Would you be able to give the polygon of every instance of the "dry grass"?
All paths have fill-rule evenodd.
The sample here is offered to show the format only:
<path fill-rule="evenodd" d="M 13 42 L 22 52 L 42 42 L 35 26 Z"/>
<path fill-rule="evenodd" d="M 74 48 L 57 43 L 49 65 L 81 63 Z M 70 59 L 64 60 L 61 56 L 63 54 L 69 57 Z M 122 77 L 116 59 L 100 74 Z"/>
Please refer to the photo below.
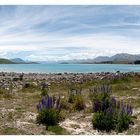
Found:
<path fill-rule="evenodd" d="M 36 114 L 37 116 L 36 106 L 41 97 L 40 95 L 41 91 L 33 89 L 28 89 L 20 91 L 14 95 L 13 95 L 9 98 L 4 97 L 6 96 L 0 95 L 0 134 L 6 135 L 17 134 L 15 135 L 43 134 L 45 135 L 50 134 L 80 134 L 78 131 L 79 127 L 81 128 L 83 133 L 80 133 L 83 134 L 92 134 L 92 133 L 88 133 L 88 129 L 92 129 L 90 125 L 90 127 L 86 126 L 87 120 L 90 121 L 90 117 L 89 115 L 91 112 L 91 103 L 89 95 L 89 88 L 99 84 L 101 83 L 105 83 L 105 81 L 92 81 L 84 83 L 79 85 L 83 88 L 82 93 L 83 96 L 87 106 L 86 110 L 81 113 L 84 114 L 80 116 L 81 112 L 74 112 L 71 114 L 70 110 L 67 112 L 66 121 L 73 121 L 74 117 L 76 117 L 80 120 L 78 121 L 84 124 L 81 127 L 79 122 L 79 124 L 75 123 L 68 125 L 68 129 L 65 124 L 64 128 L 62 124 L 61 128 L 57 127 L 51 128 L 47 131 L 44 126 L 36 124 Z M 113 86 L 113 95 L 122 100 L 128 103 L 131 103 L 135 110 L 136 109 L 140 109 L 140 80 L 136 79 L 132 79 L 128 81 L 130 82 L 125 81 L 121 82 L 115 82 L 110 84 Z M 64 101 L 68 99 L 68 90 L 69 86 L 65 83 L 60 85 L 53 84 L 50 89 L 49 94 L 56 95 L 60 95 L 64 97 Z M 136 113 L 138 114 L 135 114 L 137 118 L 135 120 L 135 125 L 131 126 L 129 130 L 123 133 L 126 134 L 140 134 L 140 112 Z M 93 130 L 93 134 L 102 134 L 102 133 L 97 133 L 97 131 Z M 116 134 L 113 131 L 112 134 Z M 75 116 L 72 117 L 72 115 L 75 115 Z M 84 132 L 84 127 L 85 129 L 85 133 Z M 68 131 L 71 130 L 73 131 Z"/>

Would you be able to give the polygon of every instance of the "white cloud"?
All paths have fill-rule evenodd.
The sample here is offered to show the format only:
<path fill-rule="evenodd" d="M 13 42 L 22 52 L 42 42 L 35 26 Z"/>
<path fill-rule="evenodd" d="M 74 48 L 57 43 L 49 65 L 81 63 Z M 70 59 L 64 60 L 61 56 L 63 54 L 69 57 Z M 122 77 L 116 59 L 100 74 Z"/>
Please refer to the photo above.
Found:
<path fill-rule="evenodd" d="M 52 60 L 50 59 L 57 60 L 61 60 L 66 59 L 64 60 L 73 59 L 82 59 L 93 58 L 100 55 L 104 55 L 110 56 L 114 54 L 123 52 L 128 53 L 135 53 L 133 54 L 140 52 L 140 46 L 139 48 L 140 41 L 138 41 L 120 36 L 116 36 L 99 34 L 89 34 L 91 35 L 71 36 L 61 36 L 57 35 L 53 36 L 32 35 L 24 36 L 18 36 L 14 37 L 10 36 L 6 38 L 5 37 L 1 38 L 0 36 L 0 43 L 5 44 L 2 46 L 1 44 L 0 48 L 0 52 L 11 53 L 9 52 L 31 51 L 35 53 L 27 57 L 33 60 Z M 68 48 L 78 48 L 79 46 L 79 52 L 71 52 L 71 50 L 67 50 L 67 52 L 65 52 L 66 49 L 70 49 Z M 60 47 L 63 54 L 63 56 L 59 56 L 55 55 L 59 49 Z M 49 53 L 53 54 L 50 57 Z M 81 47 L 86 49 L 82 50 Z M 8 43 L 12 42 L 11 45 Z M 8 40 L 7 42 L 5 41 Z"/>
<path fill-rule="evenodd" d="M 140 24 L 139 20 L 136 20 L 139 16 L 138 8 L 133 13 L 131 9 L 135 9 L 130 7 L 124 8 L 120 8 L 114 7 L 114 11 L 110 13 L 110 9 L 113 9 L 113 7 L 96 6 L 90 7 L 79 7 L 70 6 L 66 7 L 52 6 L 43 7 L 25 6 L 18 6 L 13 14 L 14 15 L 9 17 L 10 13 L 5 14 L 5 10 L 1 16 L 0 21 L 0 57 L 8 57 L 9 54 L 20 53 L 24 51 L 31 52 L 25 59 L 30 59 L 35 61 L 40 60 L 61 60 L 78 59 L 82 59 L 93 58 L 100 55 L 104 55 L 110 56 L 119 53 L 123 52 L 127 53 L 136 54 L 140 52 L 140 41 L 134 37 L 132 37 L 131 32 L 125 32 L 123 29 L 121 32 L 113 31 L 112 27 L 127 26 L 135 26 L 132 31 L 139 34 L 140 32 L 136 27 L 139 28 Z M 120 35 L 123 33 L 127 34 L 131 33 L 129 37 Z M 79 53 L 78 51 L 70 50 L 70 48 L 79 48 Z M 123 15 L 118 18 L 114 18 L 114 15 Z M 136 16 L 134 24 L 132 21 L 133 16 Z M 108 31 L 101 30 L 108 28 Z M 86 31 L 91 29 L 90 33 Z M 98 28 L 100 31 L 98 34 Z"/>

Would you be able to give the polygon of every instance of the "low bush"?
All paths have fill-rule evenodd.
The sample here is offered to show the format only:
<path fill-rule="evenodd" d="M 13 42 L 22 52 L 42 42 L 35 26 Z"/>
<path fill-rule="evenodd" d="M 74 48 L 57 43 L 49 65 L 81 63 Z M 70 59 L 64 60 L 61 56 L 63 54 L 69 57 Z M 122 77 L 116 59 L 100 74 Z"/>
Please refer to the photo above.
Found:
<path fill-rule="evenodd" d="M 107 132 L 113 129 L 114 129 L 114 125 L 113 120 L 112 118 L 106 115 L 102 112 L 98 112 L 94 114 L 93 117 L 92 121 L 94 128 L 96 128 L 100 130 L 106 130 Z"/>
<path fill-rule="evenodd" d="M 54 100 L 54 98 L 50 96 L 43 96 L 41 102 L 39 102 L 39 104 L 37 106 L 38 115 L 37 118 L 37 123 L 42 124 L 46 126 L 46 129 L 48 126 L 52 126 L 57 125 L 60 120 L 61 116 L 60 118 L 61 104 L 60 97 Z"/>
<path fill-rule="evenodd" d="M 82 95 L 70 95 L 68 101 L 70 103 L 74 104 L 74 109 L 79 110 L 79 111 L 85 109 L 85 103 Z"/>
<path fill-rule="evenodd" d="M 27 82 L 23 85 L 22 92 L 34 92 L 38 90 L 39 90 L 39 88 L 35 83 L 31 82 Z"/>
<path fill-rule="evenodd" d="M 101 92 L 103 93 L 98 93 L 94 94 L 93 99 L 93 112 L 94 112 L 92 120 L 93 126 L 93 127 L 98 129 L 100 130 L 104 130 L 108 132 L 108 131 L 115 130 L 118 132 L 121 132 L 125 130 L 130 127 L 129 126 L 130 122 L 132 122 L 132 109 L 131 105 L 126 105 L 122 102 L 116 100 L 115 97 L 111 97 L 111 94 L 110 94 L 106 92 Z"/>
<path fill-rule="evenodd" d="M 75 109 L 79 111 L 85 109 L 86 105 L 85 107 L 85 103 L 84 100 L 82 96 L 77 96 L 77 97 L 74 104 Z"/>

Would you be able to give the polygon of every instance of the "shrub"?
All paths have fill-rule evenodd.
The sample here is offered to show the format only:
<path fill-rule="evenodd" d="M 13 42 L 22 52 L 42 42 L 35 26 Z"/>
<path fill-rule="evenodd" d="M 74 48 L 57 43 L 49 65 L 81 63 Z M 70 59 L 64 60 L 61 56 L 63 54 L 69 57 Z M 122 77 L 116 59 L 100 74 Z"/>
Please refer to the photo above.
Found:
<path fill-rule="evenodd" d="M 74 106 L 76 110 L 80 110 L 78 111 L 85 109 L 85 105 L 84 100 L 82 96 L 77 96 L 75 102 Z"/>
<path fill-rule="evenodd" d="M 57 120 L 61 121 L 65 120 L 67 113 L 65 110 L 61 110 L 58 117 L 59 119 Z"/>
<path fill-rule="evenodd" d="M 37 106 L 37 110 L 39 114 L 38 113 L 37 119 L 37 123 L 42 124 L 46 126 L 46 128 L 49 126 L 57 125 L 59 121 L 60 116 L 59 116 L 61 108 L 61 106 L 60 97 L 55 100 L 53 97 L 49 96 L 43 96 L 41 102 L 39 102 L 39 104 Z"/>
<path fill-rule="evenodd" d="M 118 107 L 118 112 L 116 113 L 119 113 L 115 116 L 116 118 L 115 117 L 116 121 L 116 126 L 115 130 L 118 132 L 121 132 L 129 128 L 129 125 L 132 121 L 132 109 L 131 105 L 124 105 L 123 102 L 119 108 Z"/>
<path fill-rule="evenodd" d="M 67 111 L 71 110 L 72 108 L 72 104 L 70 104 L 65 98 L 61 100 L 62 109 L 66 110 Z"/>
<path fill-rule="evenodd" d="M 49 126 L 52 125 L 56 125 L 58 123 L 58 119 L 56 118 L 58 118 L 56 110 L 52 108 L 48 109 L 44 109 L 44 107 L 39 114 L 37 118 L 37 123 Z"/>
<path fill-rule="evenodd" d="M 104 85 L 104 84 L 100 87 L 97 86 L 90 89 L 89 88 L 90 98 L 91 98 L 93 102 L 97 100 L 100 101 L 104 100 L 110 97 L 110 96 L 112 92 L 112 87 L 108 85 Z"/>
<path fill-rule="evenodd" d="M 69 103 L 73 103 L 74 105 L 74 109 L 79 110 L 79 111 L 85 109 L 85 103 L 83 98 L 82 95 L 72 95 L 72 93 L 69 97 L 68 101 Z"/>
<path fill-rule="evenodd" d="M 74 103 L 77 97 L 76 95 L 70 95 L 68 101 L 70 103 Z"/>
<path fill-rule="evenodd" d="M 36 86 L 32 83 L 25 83 L 24 88 L 34 88 Z"/>
<path fill-rule="evenodd" d="M 106 93 L 108 92 L 98 93 L 96 92 L 93 97 L 93 112 L 94 112 L 92 120 L 93 127 L 98 129 L 100 130 L 104 130 L 108 132 L 108 131 L 115 130 L 118 132 L 122 132 L 122 131 L 127 129 L 128 127 L 129 129 L 129 125 L 132 119 L 132 109 L 131 105 L 126 105 L 122 102 L 118 101 L 116 101 L 115 97 L 111 97 L 111 94 Z"/>
<path fill-rule="evenodd" d="M 74 87 L 73 89 L 71 86 L 68 92 L 69 96 L 68 102 L 70 103 L 74 103 L 77 99 L 78 98 L 82 95 L 82 88 L 76 88 Z"/>
<path fill-rule="evenodd" d="M 79 111 L 85 109 L 85 104 L 82 94 L 82 88 L 81 87 L 77 87 L 76 89 L 76 85 L 75 87 L 70 87 L 69 92 L 69 97 L 68 101 L 69 103 L 73 103 L 74 105 L 74 109 L 79 110 Z"/>
<path fill-rule="evenodd" d="M 107 132 L 114 128 L 114 125 L 112 117 L 106 115 L 102 112 L 98 112 L 94 114 L 93 117 L 92 121 L 94 128 L 96 128 L 100 130 L 106 130 Z"/>
<path fill-rule="evenodd" d="M 34 91 L 39 90 L 39 88 L 35 83 L 31 82 L 26 82 L 23 86 L 22 91 L 25 92 L 36 92 Z"/>

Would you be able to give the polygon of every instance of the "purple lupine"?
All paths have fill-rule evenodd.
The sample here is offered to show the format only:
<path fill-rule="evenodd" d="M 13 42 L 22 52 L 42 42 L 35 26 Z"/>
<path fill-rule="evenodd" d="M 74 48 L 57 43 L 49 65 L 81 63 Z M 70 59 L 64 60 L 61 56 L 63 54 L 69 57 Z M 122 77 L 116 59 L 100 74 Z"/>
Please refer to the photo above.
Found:
<path fill-rule="evenodd" d="M 105 93 L 109 94 L 112 93 L 112 87 L 108 85 L 102 84 L 104 85 L 102 85 L 99 87 L 97 87 L 97 86 L 92 89 L 94 90 L 91 90 L 93 94 L 94 93 Z"/>
<path fill-rule="evenodd" d="M 52 108 L 53 104 L 53 100 L 51 96 L 49 98 L 49 107 Z"/>
<path fill-rule="evenodd" d="M 120 108 L 121 104 L 119 100 L 117 103 L 117 108 Z"/>
<path fill-rule="evenodd" d="M 46 97 L 44 96 L 43 95 L 42 100 L 41 102 L 43 107 L 47 106 L 46 105 Z"/>
<path fill-rule="evenodd" d="M 50 96 L 48 96 L 46 104 L 47 106 L 45 107 L 49 109 L 50 107 Z"/>
<path fill-rule="evenodd" d="M 100 110 L 100 103 L 97 101 L 96 100 L 93 104 L 93 111 L 96 112 Z"/>
<path fill-rule="evenodd" d="M 112 106 L 115 107 L 116 107 L 116 101 L 115 97 L 111 97 L 111 100 L 110 101 Z"/>
<path fill-rule="evenodd" d="M 110 106 L 106 111 L 106 115 L 111 117 L 112 116 L 114 115 L 114 111 L 112 106 Z"/>
<path fill-rule="evenodd" d="M 57 109 L 60 103 L 60 95 L 56 101 L 56 107 L 55 108 Z"/>
<path fill-rule="evenodd" d="M 131 105 L 130 104 L 129 110 L 130 108 L 129 112 L 131 116 L 133 112 L 133 109 Z"/>
<path fill-rule="evenodd" d="M 107 102 L 107 100 L 104 100 L 102 103 L 102 111 L 105 112 L 108 107 Z"/>
<path fill-rule="evenodd" d="M 57 109 L 58 111 L 59 113 L 60 111 L 62 106 L 60 105 L 62 104 L 59 104 Z"/>
<path fill-rule="evenodd" d="M 42 109 L 43 108 L 41 103 L 39 101 L 39 104 L 37 106 L 37 110 L 39 113 Z"/>
<path fill-rule="evenodd" d="M 126 113 L 125 105 L 123 104 L 122 103 L 120 110 L 121 108 L 121 113 L 122 115 Z"/>
<path fill-rule="evenodd" d="M 38 112 L 39 112 L 43 109 L 49 109 L 53 108 L 57 110 L 59 113 L 61 109 L 60 96 L 59 97 L 56 101 L 56 105 L 54 102 L 54 101 L 53 97 L 49 96 L 47 96 L 47 98 L 44 96 L 43 95 L 41 102 L 39 102 L 39 103 L 36 107 Z"/>
<path fill-rule="evenodd" d="M 132 109 L 131 105 L 127 105 L 127 113 L 128 115 L 132 115 L 133 112 Z"/>
<path fill-rule="evenodd" d="M 36 108 L 37 106 L 37 111 L 40 112 L 41 111 L 40 106 L 40 104 L 37 104 Z"/>
<path fill-rule="evenodd" d="M 47 101 L 47 108 L 50 108 L 50 96 L 48 96 Z"/>

